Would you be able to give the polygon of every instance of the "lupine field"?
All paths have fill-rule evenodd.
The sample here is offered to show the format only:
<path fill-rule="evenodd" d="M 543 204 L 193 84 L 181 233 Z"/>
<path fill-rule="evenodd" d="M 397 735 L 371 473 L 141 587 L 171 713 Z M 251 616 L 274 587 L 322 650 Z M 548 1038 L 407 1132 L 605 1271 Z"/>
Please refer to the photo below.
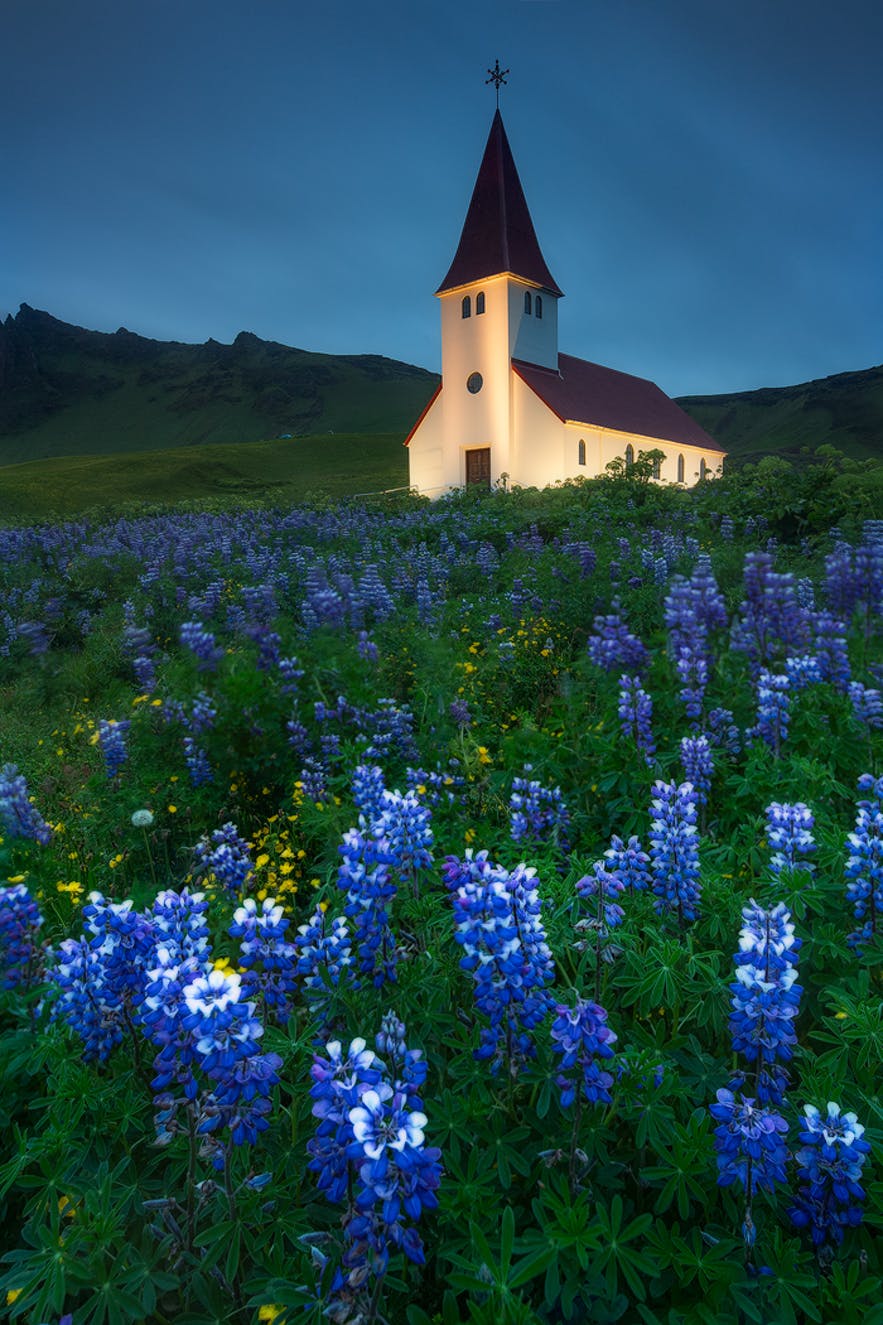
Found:
<path fill-rule="evenodd" d="M 883 694 L 883 524 L 820 464 L 789 480 L 763 466 L 683 493 L 621 475 L 544 492 L 463 494 L 444 501 L 176 512 L 0 530 L 0 1317 L 33 1325 L 317 1321 L 440 1325 L 575 1321 L 883 1324 Z"/>

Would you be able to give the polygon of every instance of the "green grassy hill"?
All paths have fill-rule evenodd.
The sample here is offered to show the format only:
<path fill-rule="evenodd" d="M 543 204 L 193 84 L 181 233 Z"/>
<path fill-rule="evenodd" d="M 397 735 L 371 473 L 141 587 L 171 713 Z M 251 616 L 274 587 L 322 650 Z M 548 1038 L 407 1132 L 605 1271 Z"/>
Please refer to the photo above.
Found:
<path fill-rule="evenodd" d="M 727 395 L 682 397 L 677 402 L 729 451 L 729 465 L 757 460 L 772 453 L 796 461 L 807 448 L 810 452 L 822 445 L 832 445 L 855 459 L 883 459 L 883 365 L 860 372 L 845 373 L 789 387 L 764 389 Z"/>
<path fill-rule="evenodd" d="M 3 522 L 72 517 L 86 510 L 124 511 L 137 505 L 244 498 L 257 502 L 266 499 L 295 502 L 320 491 L 334 497 L 377 492 L 408 485 L 408 466 L 403 434 L 340 434 L 243 444 L 219 444 L 128 454 L 52 458 L 0 467 L 0 516 Z"/>
<path fill-rule="evenodd" d="M 23 305 L 18 315 L 0 323 L 0 465 L 64 456 L 137 452 L 216 443 L 248 443 L 289 434 L 300 436 L 324 433 L 407 433 L 436 386 L 437 377 L 423 369 L 378 356 L 330 356 L 291 348 L 242 332 L 230 346 L 210 340 L 204 346 L 152 341 L 122 329 L 113 334 L 86 331 Z"/>

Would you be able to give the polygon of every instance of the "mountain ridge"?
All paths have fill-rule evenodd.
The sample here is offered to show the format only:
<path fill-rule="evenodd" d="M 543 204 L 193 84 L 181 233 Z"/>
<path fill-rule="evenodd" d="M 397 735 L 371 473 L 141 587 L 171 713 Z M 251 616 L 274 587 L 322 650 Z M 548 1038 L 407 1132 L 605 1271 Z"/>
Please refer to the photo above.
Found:
<path fill-rule="evenodd" d="M 228 345 L 211 338 L 201 344 L 151 339 L 121 326 L 114 332 L 95 332 L 63 321 L 23 303 L 17 314 L 0 321 L 0 465 L 52 457 L 149 451 L 226 442 L 250 443 L 273 438 L 328 433 L 407 434 L 440 380 L 436 373 L 380 355 L 327 355 L 263 339 L 244 329 Z M 772 454 L 798 461 L 822 445 L 833 445 L 857 459 L 883 459 L 883 369 L 883 365 L 782 387 L 678 397 L 677 402 L 729 452 L 728 468 Z"/>

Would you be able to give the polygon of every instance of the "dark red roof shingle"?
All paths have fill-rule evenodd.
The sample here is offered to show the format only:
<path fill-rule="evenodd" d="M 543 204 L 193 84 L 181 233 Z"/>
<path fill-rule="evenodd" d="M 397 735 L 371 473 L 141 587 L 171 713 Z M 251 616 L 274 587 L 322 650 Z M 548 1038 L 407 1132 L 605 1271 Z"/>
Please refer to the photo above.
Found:
<path fill-rule="evenodd" d="M 517 360 L 512 361 L 513 368 L 527 384 L 561 419 L 608 428 L 725 454 L 724 449 L 653 382 L 567 355 L 559 354 L 559 372 Z"/>
<path fill-rule="evenodd" d="M 501 273 L 508 272 L 532 282 L 556 296 L 562 295 L 547 266 L 540 249 L 499 110 L 496 110 L 456 253 L 447 274 L 436 294 Z"/>

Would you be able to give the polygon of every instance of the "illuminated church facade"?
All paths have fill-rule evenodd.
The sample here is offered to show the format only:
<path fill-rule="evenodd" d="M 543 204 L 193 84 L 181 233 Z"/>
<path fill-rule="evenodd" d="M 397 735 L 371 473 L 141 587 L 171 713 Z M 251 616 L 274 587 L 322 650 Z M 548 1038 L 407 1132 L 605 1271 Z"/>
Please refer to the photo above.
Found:
<path fill-rule="evenodd" d="M 719 445 L 652 382 L 558 352 L 558 302 L 562 294 L 542 256 L 502 120 L 497 108 L 453 263 L 437 292 L 441 307 L 442 381 L 407 438 L 411 487 L 432 499 L 469 484 L 544 486 L 563 480 L 604 475 L 607 464 L 618 458 L 628 465 L 643 451 L 661 451 L 653 477 L 688 487 L 717 470 L 726 455 Z"/>

